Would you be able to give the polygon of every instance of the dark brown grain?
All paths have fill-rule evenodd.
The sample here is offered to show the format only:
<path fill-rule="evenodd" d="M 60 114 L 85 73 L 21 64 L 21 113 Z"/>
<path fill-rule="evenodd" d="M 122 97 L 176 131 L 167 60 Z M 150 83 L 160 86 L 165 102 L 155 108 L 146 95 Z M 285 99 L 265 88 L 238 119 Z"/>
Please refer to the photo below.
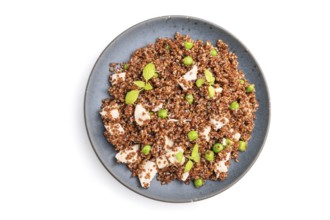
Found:
<path fill-rule="evenodd" d="M 164 146 L 165 142 L 165 135 L 174 140 L 176 146 L 181 146 L 184 150 L 184 156 L 189 157 L 194 144 L 199 143 L 200 163 L 195 163 L 185 183 L 189 183 L 191 179 L 201 178 L 214 180 L 227 178 L 227 173 L 223 172 L 217 179 L 214 170 L 214 163 L 219 161 L 225 157 L 226 153 L 231 153 L 231 158 L 238 161 L 238 145 L 237 141 L 230 147 L 215 155 L 215 160 L 211 162 L 206 161 L 204 155 L 205 151 L 212 148 L 213 144 L 217 142 L 221 143 L 223 138 L 230 138 L 237 132 L 241 134 L 240 140 L 249 141 L 254 127 L 255 112 L 257 111 L 258 105 L 255 93 L 246 93 L 245 88 L 250 85 L 242 71 L 238 69 L 238 64 L 236 55 L 228 50 L 228 46 L 219 39 L 215 47 L 209 42 L 204 43 L 200 40 L 193 41 L 189 36 L 183 36 L 177 33 L 174 39 L 166 38 L 158 38 L 154 44 L 150 44 L 145 47 L 137 49 L 132 55 L 128 63 L 130 68 L 123 70 L 123 64 L 110 64 L 110 72 L 126 72 L 126 79 L 120 81 L 109 88 L 110 98 L 103 100 L 102 109 L 112 103 L 117 103 L 119 107 L 120 119 L 113 120 L 106 116 L 102 116 L 104 125 L 119 122 L 125 131 L 125 135 L 115 134 L 110 135 L 108 131 L 104 132 L 105 138 L 115 146 L 115 150 L 121 150 L 136 144 L 144 145 L 148 144 L 152 146 L 151 154 L 146 155 L 139 153 L 138 161 L 133 164 L 128 164 L 128 168 L 132 171 L 132 176 L 137 176 L 141 171 L 141 165 L 145 159 L 153 161 L 158 157 L 165 154 Z M 142 71 L 145 65 L 150 62 L 154 63 L 159 76 L 150 80 L 154 90 L 142 91 L 136 103 L 142 103 L 149 111 L 162 102 L 168 113 L 168 119 L 163 119 L 157 117 L 157 112 L 151 115 L 150 121 L 139 127 L 134 120 L 134 111 L 135 105 L 125 105 L 125 96 L 127 92 L 137 88 L 132 81 L 143 80 Z M 218 94 L 211 100 L 208 96 L 207 85 L 198 89 L 194 83 L 193 88 L 183 91 L 178 83 L 179 78 L 191 69 L 183 64 L 184 56 L 191 56 L 198 67 L 198 78 L 204 78 L 204 70 L 209 69 L 213 74 L 216 80 L 214 86 L 223 88 L 222 93 Z M 210 142 L 201 137 L 193 142 L 188 142 L 187 133 L 191 130 L 197 130 L 200 134 L 206 126 L 211 126 L 210 117 L 226 117 L 230 122 L 217 131 L 212 129 L 210 133 Z M 159 168 L 157 178 L 162 184 L 166 184 L 176 179 L 181 179 L 185 164 L 181 166 L 172 164 L 160 170 Z M 229 106 L 232 101 L 239 101 L 240 108 L 236 111 L 230 110 Z M 188 50 L 184 49 L 184 41 L 190 41 L 194 43 L 193 49 Z M 186 94 L 193 94 L 194 102 L 190 105 L 184 98 Z M 217 56 L 211 57 L 210 52 L 214 47 L 217 51 Z M 168 122 L 169 119 L 177 119 L 177 122 Z M 245 84 L 239 83 L 243 79 Z M 135 155 L 130 153 L 129 158 Z M 166 49 L 167 44 L 171 49 Z"/>

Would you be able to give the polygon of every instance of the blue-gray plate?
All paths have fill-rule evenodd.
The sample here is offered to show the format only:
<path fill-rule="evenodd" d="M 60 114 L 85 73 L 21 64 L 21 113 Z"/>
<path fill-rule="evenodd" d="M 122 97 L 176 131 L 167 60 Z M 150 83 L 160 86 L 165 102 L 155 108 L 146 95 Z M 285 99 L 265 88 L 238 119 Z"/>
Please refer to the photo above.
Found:
<path fill-rule="evenodd" d="M 91 144 L 100 161 L 109 172 L 121 183 L 128 188 L 137 193 L 152 199 L 168 202 L 188 202 L 202 200 L 218 194 L 227 189 L 234 184 L 249 170 L 256 160 L 261 151 L 266 138 L 269 124 L 270 114 L 270 108 L 269 95 L 265 80 L 258 64 L 250 52 L 240 41 L 227 31 L 217 25 L 207 21 L 197 18 L 185 16 L 165 16 L 151 19 L 140 23 L 126 30 L 117 37 L 107 46 L 98 59 L 91 73 L 87 84 L 84 107 L 86 127 Z M 162 37 L 169 37 L 173 38 L 176 32 L 186 35 L 187 33 L 194 40 L 200 39 L 204 41 L 208 40 L 215 44 L 217 39 L 222 39 L 229 47 L 238 56 L 239 68 L 243 70 L 249 82 L 254 83 L 256 87 L 256 95 L 259 102 L 259 109 L 256 114 L 255 127 L 247 151 L 239 155 L 239 163 L 232 161 L 232 165 L 230 166 L 227 179 L 223 181 L 207 181 L 205 185 L 197 190 L 192 184 L 188 185 L 178 181 L 174 181 L 167 185 L 162 185 L 154 178 L 149 189 L 144 189 L 141 187 L 137 177 L 131 177 L 131 173 L 124 164 L 118 164 L 115 159 L 115 151 L 112 146 L 103 135 L 104 129 L 99 113 L 101 101 L 109 96 L 107 91 L 109 86 L 109 63 L 116 63 L 128 61 L 132 52 L 139 48 L 143 47 L 150 43 L 154 43 L 157 38 Z"/>

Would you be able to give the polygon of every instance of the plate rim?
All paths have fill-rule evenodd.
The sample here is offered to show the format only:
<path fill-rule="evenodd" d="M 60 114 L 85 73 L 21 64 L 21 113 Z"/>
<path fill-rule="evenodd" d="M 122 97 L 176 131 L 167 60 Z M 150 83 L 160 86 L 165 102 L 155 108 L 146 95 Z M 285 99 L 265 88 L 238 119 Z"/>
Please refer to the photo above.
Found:
<path fill-rule="evenodd" d="M 94 152 L 99 160 L 103 166 L 117 181 L 130 190 L 142 196 L 159 202 L 174 203 L 184 203 L 201 201 L 215 196 L 225 191 L 237 183 L 240 179 L 244 177 L 248 171 L 252 168 L 256 161 L 259 157 L 263 149 L 267 139 L 269 131 L 271 120 L 271 100 L 268 85 L 264 74 L 259 64 L 256 59 L 248 48 L 236 37 L 224 28 L 219 25 L 204 19 L 192 16 L 184 15 L 164 15 L 156 17 L 141 21 L 130 27 L 126 29 L 122 32 L 109 43 L 102 51 L 96 60 L 90 73 L 87 81 L 85 90 L 83 106 L 84 120 L 86 130 L 89 141 L 92 147 Z M 262 76 L 265 86 L 265 88 L 268 98 L 268 103 L 266 103 L 269 111 L 267 123 L 267 127 L 265 133 L 264 139 L 256 155 L 251 162 L 251 164 L 243 171 L 244 172 L 231 182 L 225 187 L 221 189 L 203 196 L 189 200 L 181 200 L 181 201 L 165 199 L 161 199 L 146 195 L 136 190 L 120 180 L 116 176 L 105 164 L 100 157 L 96 149 L 92 140 L 90 131 L 87 120 L 86 113 L 86 104 L 87 96 L 91 78 L 93 74 L 95 68 L 100 59 L 110 45 L 127 32 L 135 27 L 148 22 L 153 21 L 172 18 L 191 19 L 210 24 L 220 29 L 241 44 L 244 48 L 248 50 L 249 54 L 252 58 L 260 71 L 260 75 Z"/>

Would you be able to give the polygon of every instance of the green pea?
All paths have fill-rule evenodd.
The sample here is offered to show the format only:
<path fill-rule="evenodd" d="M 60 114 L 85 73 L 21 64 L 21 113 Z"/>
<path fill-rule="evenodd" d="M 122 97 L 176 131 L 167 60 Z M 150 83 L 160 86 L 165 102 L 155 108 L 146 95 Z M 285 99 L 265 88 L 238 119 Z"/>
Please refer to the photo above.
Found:
<path fill-rule="evenodd" d="M 199 178 L 200 179 L 195 179 L 194 182 L 195 187 L 198 188 L 202 186 L 203 186 L 204 182 L 203 179 Z"/>
<path fill-rule="evenodd" d="M 159 76 L 159 75 L 156 71 L 154 74 L 155 79 L 156 78 L 160 77 Z"/>
<path fill-rule="evenodd" d="M 191 42 L 185 41 L 184 43 L 184 47 L 188 50 L 189 50 L 193 47 L 193 43 Z"/>
<path fill-rule="evenodd" d="M 243 141 L 239 141 L 239 146 L 238 150 L 242 152 L 246 151 L 247 143 Z"/>
<path fill-rule="evenodd" d="M 185 97 L 185 101 L 186 99 L 188 103 L 191 104 L 193 103 L 194 99 L 192 95 L 191 94 L 187 94 Z"/>
<path fill-rule="evenodd" d="M 232 139 L 226 138 L 226 139 L 226 143 L 227 145 L 231 145 L 235 143 L 231 140 Z"/>
<path fill-rule="evenodd" d="M 230 104 L 230 109 L 233 110 L 238 110 L 239 109 L 239 105 L 237 101 L 235 101 Z"/>
<path fill-rule="evenodd" d="M 151 147 L 150 145 L 146 145 L 142 148 L 141 152 L 145 155 L 148 155 L 150 153 Z"/>
<path fill-rule="evenodd" d="M 196 86 L 199 88 L 204 84 L 205 80 L 203 79 L 198 79 L 196 82 Z"/>
<path fill-rule="evenodd" d="M 184 63 L 184 65 L 189 66 L 193 64 L 193 60 L 191 56 L 186 56 L 183 61 Z"/>
<path fill-rule="evenodd" d="M 215 143 L 213 146 L 212 150 L 216 153 L 218 153 L 224 149 L 224 146 L 220 143 Z"/>
<path fill-rule="evenodd" d="M 127 64 L 124 64 L 123 69 L 126 70 L 129 68 L 129 64 L 125 63 Z"/>
<path fill-rule="evenodd" d="M 212 55 L 210 56 L 214 56 L 213 57 L 217 55 L 217 51 L 214 49 L 212 49 L 210 53 Z"/>
<path fill-rule="evenodd" d="M 190 160 L 186 163 L 185 167 L 184 172 L 189 172 L 193 166 L 193 162 Z"/>
<path fill-rule="evenodd" d="M 166 44 L 165 47 L 165 49 L 169 51 L 170 49 L 170 48 L 169 44 Z"/>
<path fill-rule="evenodd" d="M 205 153 L 205 159 L 208 161 L 213 161 L 214 159 L 214 152 L 210 150 L 207 150 Z"/>
<path fill-rule="evenodd" d="M 255 90 L 255 86 L 256 85 L 252 84 L 247 87 L 246 88 L 246 92 L 249 93 L 253 92 Z"/>
<path fill-rule="evenodd" d="M 158 111 L 158 115 L 160 118 L 164 118 L 163 119 L 167 117 L 168 113 L 169 112 L 165 109 L 161 109 Z"/>
<path fill-rule="evenodd" d="M 191 131 L 189 131 L 188 134 L 188 139 L 191 141 L 193 141 L 197 139 L 198 138 L 198 134 L 197 131 L 193 130 Z"/>
<path fill-rule="evenodd" d="M 240 84 L 245 84 L 245 81 L 242 79 L 239 80 Z"/>

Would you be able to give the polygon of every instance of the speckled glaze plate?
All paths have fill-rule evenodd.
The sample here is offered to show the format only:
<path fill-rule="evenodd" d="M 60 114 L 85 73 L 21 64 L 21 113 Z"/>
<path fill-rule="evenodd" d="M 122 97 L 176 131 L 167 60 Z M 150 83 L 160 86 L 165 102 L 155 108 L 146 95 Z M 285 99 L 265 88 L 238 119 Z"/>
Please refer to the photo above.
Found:
<path fill-rule="evenodd" d="M 152 199 L 168 202 L 191 202 L 209 198 L 222 192 L 234 184 L 249 170 L 256 160 L 261 151 L 266 138 L 269 124 L 270 114 L 270 104 L 268 91 L 265 80 L 257 63 L 247 48 L 231 34 L 217 25 L 201 19 L 185 16 L 165 16 L 151 19 L 140 23 L 128 29 L 122 33 L 107 46 L 98 59 L 92 71 L 86 87 L 84 110 L 85 112 L 85 121 L 88 134 L 91 143 L 99 159 L 106 169 L 121 183 L 128 188 L 137 193 Z M 151 183 L 151 187 L 147 189 L 142 188 L 137 177 L 131 177 L 131 173 L 125 165 L 116 163 L 115 156 L 116 152 L 103 135 L 104 129 L 99 112 L 102 99 L 109 97 L 107 90 L 110 85 L 108 81 L 109 75 L 109 63 L 117 63 L 129 60 L 131 53 L 138 48 L 146 46 L 149 43 L 154 43 L 157 38 L 162 37 L 174 37 L 175 32 L 179 32 L 184 35 L 189 34 L 193 40 L 200 39 L 204 41 L 208 40 L 215 44 L 217 39 L 222 39 L 225 43 L 229 45 L 230 50 L 235 52 L 238 57 L 239 67 L 245 74 L 248 81 L 256 85 L 256 94 L 260 107 L 256 114 L 255 128 L 252 135 L 247 152 L 243 153 L 239 155 L 239 164 L 233 161 L 229 169 L 227 180 L 221 181 L 207 181 L 205 185 L 197 190 L 192 184 L 188 185 L 178 181 L 174 181 L 167 185 L 162 185 L 154 178 Z"/>

